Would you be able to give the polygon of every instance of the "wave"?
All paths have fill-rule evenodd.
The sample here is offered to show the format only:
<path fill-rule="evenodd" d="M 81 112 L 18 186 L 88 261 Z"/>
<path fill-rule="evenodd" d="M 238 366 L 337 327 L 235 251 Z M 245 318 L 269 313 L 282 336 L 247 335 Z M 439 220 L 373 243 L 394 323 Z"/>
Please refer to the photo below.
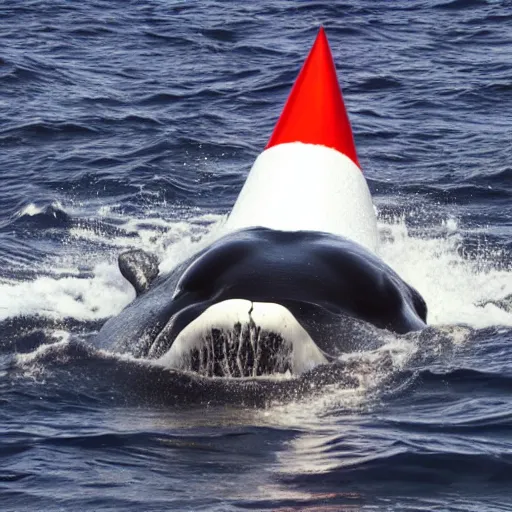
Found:
<path fill-rule="evenodd" d="M 384 237 L 380 250 L 381 257 L 403 278 L 422 294 L 428 305 L 428 323 L 437 326 L 463 324 L 478 328 L 483 328 L 494 325 L 512 326 L 512 313 L 498 306 L 496 301 L 504 300 L 512 294 L 512 270 L 510 261 L 503 262 L 503 255 L 500 250 L 482 245 L 475 255 L 467 257 L 464 250 L 464 234 L 460 232 L 455 218 L 442 220 L 439 227 L 443 227 L 444 232 L 437 236 L 429 236 L 425 234 L 415 236 L 409 235 L 409 228 L 404 217 L 381 219 L 379 224 L 381 233 Z"/>
<path fill-rule="evenodd" d="M 361 92 L 380 91 L 390 89 L 399 89 L 402 85 L 399 79 L 390 76 L 381 76 L 377 77 L 370 77 L 363 80 L 356 85 L 352 87 L 352 92 Z"/>
<path fill-rule="evenodd" d="M 434 5 L 433 7 L 438 9 L 447 10 L 456 10 L 473 9 L 481 7 L 487 7 L 489 4 L 488 0 L 451 0 L 447 1 L 443 1 Z"/>
<path fill-rule="evenodd" d="M 225 218 L 219 215 L 196 215 L 195 210 L 177 209 L 172 216 L 181 216 L 184 220 L 161 219 L 151 204 L 145 217 L 129 217 L 125 208 L 116 213 L 116 209 L 101 207 L 101 216 L 95 221 L 72 220 L 59 204 L 37 206 L 31 203 L 20 212 L 20 220 L 48 226 L 60 226 L 66 236 L 68 253 L 63 261 L 60 255 L 49 256 L 40 268 L 44 276 L 31 281 L 12 281 L 0 285 L 1 295 L 0 318 L 38 314 L 52 318 L 72 317 L 85 320 L 104 318 L 117 313 L 132 297 L 130 286 L 125 282 L 112 262 L 121 250 L 140 248 L 154 252 L 160 257 L 160 271 L 166 272 L 212 240 Z M 415 216 L 413 210 L 406 216 L 381 215 L 379 223 L 381 237 L 380 256 L 408 282 L 418 289 L 426 299 L 429 309 L 428 322 L 435 326 L 465 324 L 479 329 L 495 325 L 512 326 L 512 313 L 507 302 L 512 293 L 512 271 L 505 253 L 490 246 L 480 245 L 470 251 L 464 247 L 469 235 L 460 229 L 456 219 L 434 218 L 429 232 L 414 223 Z M 67 277 L 62 279 L 60 273 L 53 277 L 44 268 L 52 268 L 55 272 L 63 262 L 66 269 L 81 267 L 87 273 L 82 277 Z M 82 253 L 86 243 L 88 256 L 85 260 Z M 92 263 L 87 271 L 87 261 Z"/>
<path fill-rule="evenodd" d="M 90 321 L 85 325 L 74 320 L 62 321 L 54 320 L 52 324 L 45 324 L 40 317 L 26 322 L 7 320 L 2 323 L 13 333 L 13 341 L 3 349 L 11 356 L 10 373 L 40 384 L 49 394 L 47 400 L 61 401 L 71 388 L 75 394 L 83 394 L 91 399 L 109 406 L 113 403 L 136 405 L 142 403 L 157 406 L 174 406 L 206 404 L 229 405 L 271 409 L 278 423 L 289 427 L 335 411 L 370 409 L 384 400 L 394 402 L 397 397 L 410 392 L 418 381 L 417 372 L 408 368 L 441 361 L 452 354 L 456 333 L 435 334 L 415 333 L 401 337 L 369 327 L 366 334 L 378 348 L 345 354 L 336 361 L 293 376 L 287 374 L 250 378 L 231 378 L 205 377 L 195 373 L 168 368 L 162 360 L 152 360 L 135 357 L 128 352 L 122 354 L 94 347 L 94 332 L 102 323 L 98 321 Z M 439 349 L 444 342 L 446 350 Z"/>
<path fill-rule="evenodd" d="M 127 355 L 121 355 L 94 348 L 90 343 L 83 342 L 62 333 L 63 340 L 41 345 L 31 352 L 14 355 L 10 371 L 12 376 L 18 375 L 27 379 L 32 390 L 34 380 L 40 383 L 41 389 L 37 392 L 45 394 L 48 401 L 61 403 L 70 399 L 76 402 L 78 396 L 110 406 L 114 403 L 126 405 L 149 404 L 161 406 L 182 406 L 188 404 L 205 405 L 225 404 L 264 408 L 275 402 L 292 401 L 318 392 L 325 386 L 334 385 L 345 388 L 355 388 L 360 383 L 346 372 L 343 365 L 331 365 L 320 367 L 297 378 L 281 378 L 275 377 L 238 379 L 201 377 L 197 374 L 169 369 L 152 360 L 137 359 Z M 71 399 L 69 389 L 73 390 Z M 87 381 L 82 379 L 87 374 Z"/>
<path fill-rule="evenodd" d="M 58 134 L 71 135 L 82 134 L 96 134 L 100 132 L 88 122 L 83 124 L 69 121 L 35 121 L 20 124 L 16 124 L 0 130 L 0 137 L 3 139 L 11 138 L 12 139 L 29 137 L 49 137 Z"/>
<path fill-rule="evenodd" d="M 212 29 L 204 29 L 201 31 L 203 35 L 214 41 L 234 43 L 238 40 L 237 31 L 220 28 L 214 28 Z"/>
<path fill-rule="evenodd" d="M 349 457 L 346 463 L 340 461 L 338 470 L 332 470 L 318 474 L 293 475 L 282 479 L 289 484 L 310 486 L 316 483 L 326 486 L 339 484 L 340 480 L 355 487 L 372 485 L 377 487 L 387 482 L 400 482 L 402 494 L 408 488 L 412 490 L 420 485 L 441 486 L 460 484 L 471 482 L 475 485 L 484 484 L 499 486 L 511 485 L 512 477 L 512 457 L 504 452 L 498 454 L 472 453 L 468 451 L 462 454 L 456 451 L 434 452 L 423 450 L 418 446 L 415 450 L 404 443 L 398 441 L 386 451 L 378 450 L 376 454 L 365 457 Z"/>
<path fill-rule="evenodd" d="M 34 229 L 59 228 L 65 228 L 70 226 L 72 218 L 64 209 L 59 200 L 51 203 L 38 206 L 34 203 L 29 203 L 15 215 L 15 219 L 14 225 L 21 224 L 25 227 Z"/>

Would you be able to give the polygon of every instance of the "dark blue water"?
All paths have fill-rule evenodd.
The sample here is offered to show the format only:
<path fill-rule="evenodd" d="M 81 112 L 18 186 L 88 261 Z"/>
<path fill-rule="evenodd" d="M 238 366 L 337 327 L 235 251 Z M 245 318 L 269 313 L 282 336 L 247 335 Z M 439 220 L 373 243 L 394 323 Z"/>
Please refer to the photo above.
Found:
<path fill-rule="evenodd" d="M 0 504 L 1 510 L 244 510 L 512 510 L 512 3 L 508 0 L 470 0 L 319 2 L 268 1 L 239 3 L 148 0 L 144 2 L 4 0 L 0 2 Z M 230 209 L 256 156 L 262 150 L 320 24 L 325 25 L 339 73 L 361 161 L 380 216 L 381 256 L 422 293 L 429 304 L 431 328 L 405 337 L 382 333 L 382 349 L 350 354 L 323 376 L 314 390 L 307 379 L 250 382 L 210 381 L 176 374 L 151 363 L 94 348 L 94 333 L 134 297 L 116 269 L 117 254 L 128 248 L 147 248 L 160 255 L 163 271 L 195 250 Z"/>

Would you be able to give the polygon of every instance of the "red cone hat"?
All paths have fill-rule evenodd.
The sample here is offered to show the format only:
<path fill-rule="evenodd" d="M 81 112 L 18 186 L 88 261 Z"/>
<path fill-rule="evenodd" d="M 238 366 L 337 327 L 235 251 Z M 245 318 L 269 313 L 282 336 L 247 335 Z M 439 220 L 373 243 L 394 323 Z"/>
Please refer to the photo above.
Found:
<path fill-rule="evenodd" d="M 284 143 L 298 142 L 321 145 L 335 149 L 348 157 L 359 167 L 353 136 L 337 77 L 333 59 L 324 29 L 321 27 L 313 46 L 298 76 L 271 137 L 265 149 Z"/>

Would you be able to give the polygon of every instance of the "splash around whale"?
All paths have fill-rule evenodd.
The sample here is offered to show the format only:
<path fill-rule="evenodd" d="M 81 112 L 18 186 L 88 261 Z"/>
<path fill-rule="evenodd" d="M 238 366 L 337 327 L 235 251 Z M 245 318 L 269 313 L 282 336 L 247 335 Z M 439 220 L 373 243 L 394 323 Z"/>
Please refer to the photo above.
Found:
<path fill-rule="evenodd" d="M 156 360 L 167 367 L 192 371 L 208 377 L 253 377 L 272 374 L 301 374 L 338 359 L 341 354 L 371 347 L 372 340 L 359 337 L 361 324 L 368 324 L 400 334 L 422 329 L 426 325 L 427 307 L 421 296 L 377 256 L 377 229 L 373 205 L 366 181 L 359 166 L 351 129 L 325 32 L 321 29 L 293 88 L 268 144 L 256 160 L 229 216 L 214 242 L 166 275 L 159 275 L 157 258 L 140 250 L 124 253 L 119 258 L 120 271 L 136 290 L 137 298 L 117 316 L 108 320 L 98 334 L 98 344 Z"/>
<path fill-rule="evenodd" d="M 361 246 L 343 237 L 315 231 L 290 232 L 263 228 L 248 228 L 224 236 L 167 275 L 153 280 L 155 263 L 149 255 L 141 251 L 128 252 L 120 256 L 120 268 L 139 291 L 139 296 L 118 316 L 108 321 L 99 333 L 100 338 L 120 349 L 131 350 L 136 346 L 139 356 L 157 358 L 168 367 L 195 371 L 206 376 L 247 377 L 286 372 L 298 374 L 335 359 L 342 353 L 362 348 L 357 334 L 360 321 L 398 333 L 404 333 L 424 327 L 426 319 L 426 306 L 420 295 L 377 257 Z"/>

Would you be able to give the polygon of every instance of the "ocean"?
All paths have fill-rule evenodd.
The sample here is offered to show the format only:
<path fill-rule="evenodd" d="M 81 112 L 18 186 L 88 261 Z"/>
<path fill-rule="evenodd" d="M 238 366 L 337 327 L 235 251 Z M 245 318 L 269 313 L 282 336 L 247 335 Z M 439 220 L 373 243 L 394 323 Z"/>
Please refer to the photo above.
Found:
<path fill-rule="evenodd" d="M 285 1 L 85 0 L 0 0 L 0 510 L 5 511 L 133 511 L 190 510 L 359 511 L 384 510 L 511 511 L 512 505 L 512 1 L 508 0 Z M 179 375 L 152 362 L 94 346 L 95 335 L 108 317 L 119 313 L 135 294 L 117 270 L 117 256 L 126 249 L 141 248 L 157 253 L 163 273 L 196 251 L 225 220 L 257 155 L 264 149 L 294 80 L 322 24 L 327 31 L 362 165 L 378 212 L 381 258 L 424 295 L 429 308 L 428 329 L 401 336 L 376 331 L 381 347 L 343 355 L 338 377 L 314 388 L 296 378 L 252 383 L 221 378 L 184 383 Z"/>

